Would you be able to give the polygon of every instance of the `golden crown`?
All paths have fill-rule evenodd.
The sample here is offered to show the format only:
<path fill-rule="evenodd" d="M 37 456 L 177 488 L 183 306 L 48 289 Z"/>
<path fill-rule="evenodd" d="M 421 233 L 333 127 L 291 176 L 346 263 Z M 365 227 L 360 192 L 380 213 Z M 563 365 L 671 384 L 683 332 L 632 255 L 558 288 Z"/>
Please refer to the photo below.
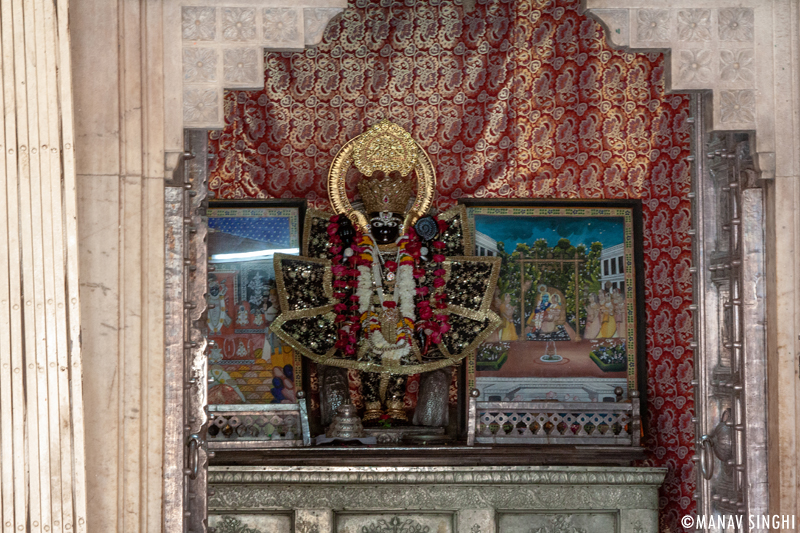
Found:
<path fill-rule="evenodd" d="M 394 179 L 387 177 L 380 179 L 361 179 L 357 185 L 367 214 L 371 213 L 388 211 L 388 212 L 401 214 L 405 213 L 410 198 L 412 194 L 413 185 L 413 181 L 409 179 Z"/>
<path fill-rule="evenodd" d="M 412 138 L 410 133 L 396 124 L 384 119 L 373 125 L 365 132 L 357 137 L 353 154 L 354 165 L 365 176 L 369 177 L 376 171 L 381 170 L 387 175 L 393 171 L 398 171 L 404 178 L 413 170 L 417 163 L 419 149 L 417 144 Z"/>

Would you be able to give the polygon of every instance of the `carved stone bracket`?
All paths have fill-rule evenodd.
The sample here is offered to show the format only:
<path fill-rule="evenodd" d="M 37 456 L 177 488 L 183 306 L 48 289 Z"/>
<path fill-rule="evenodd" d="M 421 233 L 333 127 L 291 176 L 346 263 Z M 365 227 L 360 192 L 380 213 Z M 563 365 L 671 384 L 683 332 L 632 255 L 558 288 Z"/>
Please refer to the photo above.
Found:
<path fill-rule="evenodd" d="M 188 0 L 167 0 L 164 5 L 164 85 L 167 153 L 179 153 L 183 145 L 182 136 L 184 128 L 212 129 L 221 128 L 224 122 L 223 89 L 261 89 L 264 85 L 264 51 L 299 51 L 318 44 L 327 25 L 333 17 L 345 10 L 347 0 L 301 0 L 294 2 L 267 0 L 240 0 L 233 2 L 219 2 Z M 176 163 L 168 155 L 166 163 L 167 170 Z"/>

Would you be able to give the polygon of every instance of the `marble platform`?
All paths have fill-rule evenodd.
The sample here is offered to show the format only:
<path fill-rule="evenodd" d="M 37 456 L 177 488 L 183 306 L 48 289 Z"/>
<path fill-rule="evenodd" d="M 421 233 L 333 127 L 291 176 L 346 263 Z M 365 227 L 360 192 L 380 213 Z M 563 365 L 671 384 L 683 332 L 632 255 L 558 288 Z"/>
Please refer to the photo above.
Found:
<path fill-rule="evenodd" d="M 667 470 L 659 468 L 546 466 L 466 467 L 253 467 L 213 466 L 209 469 L 209 527 L 220 533 L 245 530 L 263 533 L 338 533 L 416 531 L 444 533 L 520 533 L 563 531 L 586 533 L 658 533 L 658 491 Z"/>

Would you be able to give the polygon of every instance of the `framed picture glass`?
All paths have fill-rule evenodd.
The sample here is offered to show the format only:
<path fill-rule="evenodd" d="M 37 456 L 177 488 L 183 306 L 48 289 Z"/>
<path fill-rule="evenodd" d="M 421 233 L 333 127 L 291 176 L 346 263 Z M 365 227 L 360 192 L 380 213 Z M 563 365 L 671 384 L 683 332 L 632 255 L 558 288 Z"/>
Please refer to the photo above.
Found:
<path fill-rule="evenodd" d="M 502 317 L 502 325 L 478 350 L 475 356 L 474 381 L 483 401 L 528 401 L 617 402 L 615 391 L 620 386 L 626 399 L 634 389 L 643 395 L 646 390 L 641 205 L 640 201 L 530 200 L 500 201 L 470 199 L 462 201 L 467 207 L 468 220 L 475 230 L 476 255 L 501 256 L 502 264 L 492 307 Z"/>
<path fill-rule="evenodd" d="M 280 311 L 275 282 L 273 259 L 275 253 L 299 255 L 305 207 L 305 200 L 268 200 L 258 201 L 210 202 L 208 210 L 208 292 L 207 335 L 209 342 L 209 404 L 248 404 L 295 403 L 299 367 L 292 349 L 270 332 L 269 327 Z"/>

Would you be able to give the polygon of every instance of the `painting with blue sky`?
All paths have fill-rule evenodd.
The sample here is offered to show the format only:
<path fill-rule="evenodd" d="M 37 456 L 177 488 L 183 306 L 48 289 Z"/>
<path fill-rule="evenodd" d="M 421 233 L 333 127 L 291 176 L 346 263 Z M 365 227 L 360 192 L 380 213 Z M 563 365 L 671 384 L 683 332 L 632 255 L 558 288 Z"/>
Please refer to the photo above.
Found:
<path fill-rule="evenodd" d="M 631 208 L 571 207 L 568 203 L 538 207 L 533 201 L 531 206 L 471 205 L 467 208 L 468 219 L 475 231 L 476 255 L 501 257 L 500 273 L 491 308 L 502 318 L 501 327 L 485 342 L 476 355 L 477 385 L 492 400 L 553 400 L 553 393 L 569 401 L 610 401 L 615 386 L 635 386 L 636 322 L 635 269 L 633 263 L 633 220 Z M 581 387 L 568 386 L 572 378 L 581 379 Z M 587 379 L 599 379 L 595 385 L 587 386 Z M 553 385 L 561 379 L 562 390 Z"/>
<path fill-rule="evenodd" d="M 290 403 L 296 400 L 293 385 L 286 386 L 293 379 L 294 355 L 290 348 L 270 331 L 269 327 L 279 313 L 279 306 L 273 259 L 276 253 L 299 254 L 301 210 L 297 207 L 261 206 L 216 206 L 212 204 L 207 211 L 208 223 L 207 251 L 209 260 L 208 286 L 207 337 L 209 341 L 209 369 L 208 404 L 273 403 Z"/>
<path fill-rule="evenodd" d="M 568 238 L 573 245 L 583 244 L 588 248 L 595 242 L 599 242 L 606 248 L 622 243 L 624 221 L 623 217 L 589 217 L 588 219 L 562 216 L 545 217 L 488 215 L 475 215 L 476 230 L 508 245 L 521 242 L 532 246 L 537 239 L 545 239 L 550 247 L 556 246 L 561 238 Z"/>

